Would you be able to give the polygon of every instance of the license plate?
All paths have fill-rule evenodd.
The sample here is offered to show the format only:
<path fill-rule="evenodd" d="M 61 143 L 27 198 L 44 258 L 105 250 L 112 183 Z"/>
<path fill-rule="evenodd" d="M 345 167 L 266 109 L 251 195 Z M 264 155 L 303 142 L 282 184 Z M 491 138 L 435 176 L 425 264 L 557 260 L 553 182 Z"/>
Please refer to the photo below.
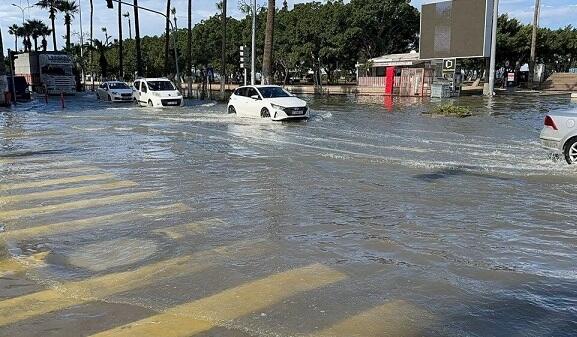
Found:
<path fill-rule="evenodd" d="M 177 102 L 173 101 L 174 102 L 168 102 L 168 105 L 177 105 Z"/>
<path fill-rule="evenodd" d="M 293 110 L 293 115 L 300 115 L 304 114 L 304 111 L 302 110 Z"/>

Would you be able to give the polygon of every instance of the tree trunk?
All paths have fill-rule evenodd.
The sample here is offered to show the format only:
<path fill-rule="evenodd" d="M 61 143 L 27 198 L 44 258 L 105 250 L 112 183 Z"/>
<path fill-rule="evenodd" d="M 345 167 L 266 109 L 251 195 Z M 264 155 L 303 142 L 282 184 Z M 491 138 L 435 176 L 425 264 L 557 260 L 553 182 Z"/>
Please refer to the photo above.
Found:
<path fill-rule="evenodd" d="M 51 15 L 51 23 L 52 33 L 53 47 L 53 51 L 57 51 L 56 37 L 55 22 L 55 14 L 53 15 Z"/>
<path fill-rule="evenodd" d="M 119 79 L 122 80 L 124 76 L 123 71 L 123 42 L 122 21 L 122 5 L 119 1 L 118 6 L 118 27 L 119 37 L 118 39 L 119 43 L 118 47 L 119 65 Z"/>
<path fill-rule="evenodd" d="M 66 35 L 66 48 L 69 52 L 70 48 L 70 44 L 71 30 L 70 32 L 71 19 L 69 15 L 67 13 L 65 16 Z"/>
<path fill-rule="evenodd" d="M 37 41 L 38 37 L 34 37 L 33 40 L 34 38 L 34 47 L 35 51 L 38 51 L 38 46 Z"/>
<path fill-rule="evenodd" d="M 93 0 L 90 0 L 90 45 L 91 47 L 89 53 L 89 61 L 91 73 L 92 87 L 92 91 L 94 91 L 94 75 L 93 54 L 93 12 L 94 14 Z"/>
<path fill-rule="evenodd" d="M 138 0 L 134 0 L 134 8 L 135 34 L 136 56 L 137 68 L 137 72 L 138 76 L 143 76 L 142 61 L 141 45 L 140 36 L 138 8 Z"/>
<path fill-rule="evenodd" d="M 268 0 L 267 18 L 265 36 L 265 41 L 263 59 L 262 82 L 265 84 L 271 84 L 272 80 L 271 76 L 272 68 L 272 54 L 273 50 L 274 30 L 274 19 L 276 8 L 275 4 L 275 0 Z"/>
<path fill-rule="evenodd" d="M 164 70 L 166 75 L 170 74 L 169 64 L 170 32 L 170 12 L 171 0 L 167 0 L 166 15 L 165 39 L 165 55 Z"/>
<path fill-rule="evenodd" d="M 225 86 L 226 78 L 226 65 L 227 61 L 226 54 L 226 49 L 227 27 L 227 0 L 223 0 L 222 5 L 222 35 L 221 70 L 221 77 L 220 84 L 221 98 L 224 99 Z"/>
<path fill-rule="evenodd" d="M 15 52 L 18 51 L 18 37 L 19 36 L 15 35 L 15 48 L 14 50 Z"/>

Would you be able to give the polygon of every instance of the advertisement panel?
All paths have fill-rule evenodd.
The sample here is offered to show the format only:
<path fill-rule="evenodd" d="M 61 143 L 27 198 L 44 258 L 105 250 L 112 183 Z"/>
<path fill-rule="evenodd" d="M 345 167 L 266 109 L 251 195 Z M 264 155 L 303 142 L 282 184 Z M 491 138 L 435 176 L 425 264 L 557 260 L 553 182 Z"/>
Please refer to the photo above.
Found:
<path fill-rule="evenodd" d="M 489 57 L 490 53 L 493 0 L 453 0 L 427 4 L 422 5 L 421 18 L 420 45 L 420 59 L 428 59 L 470 58 L 483 57 Z"/>

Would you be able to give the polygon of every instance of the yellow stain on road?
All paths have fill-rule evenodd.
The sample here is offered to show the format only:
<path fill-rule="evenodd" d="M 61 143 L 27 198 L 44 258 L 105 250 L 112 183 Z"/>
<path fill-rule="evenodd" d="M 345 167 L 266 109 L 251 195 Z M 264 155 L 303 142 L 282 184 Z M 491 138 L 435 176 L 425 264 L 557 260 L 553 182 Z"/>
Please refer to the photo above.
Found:
<path fill-rule="evenodd" d="M 2 197 L 0 195 L 0 205 L 5 204 L 16 203 L 35 200 L 56 198 L 104 191 L 125 188 L 134 187 L 138 185 L 134 182 L 130 181 L 119 181 L 115 182 L 102 184 L 97 184 L 73 188 L 69 188 L 50 191 L 32 193 Z"/>
<path fill-rule="evenodd" d="M 12 183 L 0 184 L 0 191 L 19 189 L 36 188 L 57 185 L 64 184 L 77 183 L 81 182 L 103 180 L 110 179 L 116 177 L 112 174 L 104 173 L 102 174 L 77 176 L 62 178 L 23 182 Z"/>
<path fill-rule="evenodd" d="M 154 230 L 153 232 L 164 235 L 171 239 L 176 240 L 183 238 L 187 236 L 200 233 L 205 231 L 211 228 L 219 227 L 225 225 L 226 223 L 220 219 L 214 218 L 215 219 L 210 219 L 189 223 L 158 229 Z"/>
<path fill-rule="evenodd" d="M 136 200 L 150 198 L 160 195 L 160 192 L 154 191 L 149 192 L 144 192 L 130 193 L 92 199 L 88 199 L 58 204 L 25 209 L 21 209 L 5 211 L 0 211 L 0 219 L 7 220 L 39 216 L 56 213 L 80 209 L 109 205 L 113 205 L 120 202 L 134 201 Z"/>
<path fill-rule="evenodd" d="M 402 300 L 395 300 L 361 313 L 336 324 L 311 336 L 312 337 L 369 337 L 398 336 L 408 337 L 415 336 L 421 336 L 425 327 L 431 322 L 431 316 L 424 310 L 414 305 Z"/>
<path fill-rule="evenodd" d="M 33 268 L 37 268 L 45 265 L 45 259 L 49 252 L 42 252 L 28 256 L 24 256 L 16 258 L 7 258 L 0 261 L 0 277 L 4 277 L 8 275 L 26 271 Z"/>
<path fill-rule="evenodd" d="M 110 274 L 85 280 L 60 284 L 54 288 L 18 297 L 0 301 L 0 327 L 5 325 L 84 303 L 101 299 L 108 296 L 153 284 L 168 278 L 203 271 L 215 265 L 220 258 L 220 260 L 250 255 L 260 254 L 268 247 L 263 243 L 252 241 L 221 247 L 206 251 L 202 251 L 189 256 L 179 257 L 154 263 L 129 271 Z"/>
<path fill-rule="evenodd" d="M 99 216 L 82 219 L 68 221 L 59 223 L 45 224 L 29 228 L 14 230 L 10 230 L 0 235 L 0 238 L 3 237 L 7 240 L 19 240 L 46 235 L 52 235 L 87 229 L 95 227 L 101 227 L 138 220 L 148 217 L 155 217 L 184 212 L 190 209 L 182 203 L 173 204 L 149 209 L 143 209 L 120 212 Z"/>
<path fill-rule="evenodd" d="M 156 315 L 119 327 L 93 335 L 95 337 L 188 337 L 209 330 L 226 321 L 230 321 L 278 303 L 285 299 L 302 292 L 308 291 L 340 281 L 346 278 L 344 274 L 331 268 L 319 264 L 315 264 L 274 275 L 236 287 L 208 297 L 174 307 L 161 314 Z"/>

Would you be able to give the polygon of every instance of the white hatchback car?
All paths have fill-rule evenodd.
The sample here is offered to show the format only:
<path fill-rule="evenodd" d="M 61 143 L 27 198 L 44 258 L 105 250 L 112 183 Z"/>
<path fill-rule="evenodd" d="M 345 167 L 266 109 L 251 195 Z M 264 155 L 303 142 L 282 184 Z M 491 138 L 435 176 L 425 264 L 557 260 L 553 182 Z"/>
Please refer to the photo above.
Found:
<path fill-rule="evenodd" d="M 241 117 L 270 118 L 274 121 L 293 120 L 307 120 L 310 116 L 309 109 L 305 101 L 296 97 L 279 86 L 267 85 L 259 85 L 257 86 L 247 86 L 241 87 L 235 90 L 230 99 L 227 108 L 229 113 L 236 114 Z"/>
<path fill-rule="evenodd" d="M 563 154 L 567 163 L 572 164 L 577 163 L 577 111 L 571 112 L 561 112 L 551 114 L 545 117 L 543 128 L 540 135 L 541 142 L 543 146 L 557 154 Z"/>
<path fill-rule="evenodd" d="M 128 86 L 125 82 L 115 81 L 108 81 L 102 83 L 96 90 L 96 94 L 98 99 L 103 100 L 114 102 L 133 102 L 133 92 L 132 88 Z"/>
<path fill-rule="evenodd" d="M 134 81 L 133 86 L 134 91 L 133 96 L 138 105 L 142 106 L 157 107 L 169 107 L 182 106 L 184 105 L 184 101 L 183 97 L 174 84 L 169 80 L 165 78 L 141 78 Z"/>

